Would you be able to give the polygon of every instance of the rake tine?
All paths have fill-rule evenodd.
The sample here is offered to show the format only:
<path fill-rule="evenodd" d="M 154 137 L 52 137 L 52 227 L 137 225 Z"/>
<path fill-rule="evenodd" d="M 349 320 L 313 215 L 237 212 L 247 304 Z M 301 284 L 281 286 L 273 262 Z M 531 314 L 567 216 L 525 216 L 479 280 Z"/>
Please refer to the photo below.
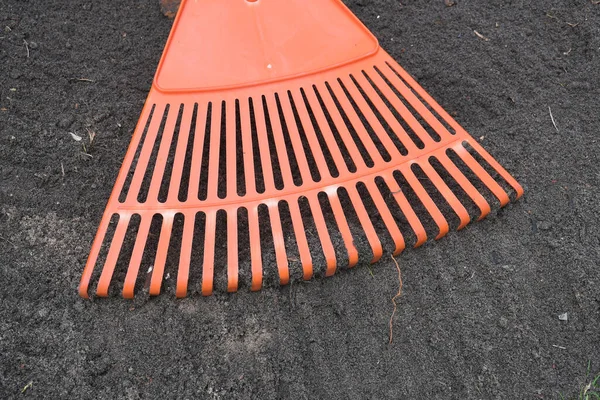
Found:
<path fill-rule="evenodd" d="M 313 274 L 312 260 L 306 236 L 306 232 L 298 204 L 297 200 L 293 201 L 288 201 L 289 210 L 296 240 L 303 269 L 303 280 L 310 280 Z"/>
<path fill-rule="evenodd" d="M 405 242 L 403 236 L 398 227 L 392 215 L 379 190 L 374 180 L 370 180 L 365 182 L 368 191 L 381 217 L 395 244 L 395 249 L 393 255 L 396 256 L 404 250 L 405 246 Z"/>
<path fill-rule="evenodd" d="M 222 108 L 223 102 L 216 102 L 212 104 L 211 115 L 211 121 L 209 151 L 207 190 L 207 199 L 218 199 L 219 177 L 219 172 L 221 132 L 221 128 Z"/>
<path fill-rule="evenodd" d="M 249 99 L 245 101 L 241 100 L 239 101 L 241 130 L 243 154 L 245 177 L 245 186 L 247 195 L 256 193 L 255 171 L 254 169 L 253 154 L 252 131 L 251 120 L 249 104 L 250 100 Z"/>
<path fill-rule="evenodd" d="M 511 200 L 506 192 L 489 174 L 477 161 L 461 144 L 453 148 L 458 155 L 477 176 L 490 190 L 499 201 L 502 207 L 504 207 Z"/>
<path fill-rule="evenodd" d="M 405 196 L 394 177 L 391 175 L 384 175 L 383 177 L 394 198 L 415 234 L 417 239 L 414 247 L 416 248 L 424 244 L 427 239 L 427 234 L 419 218 Z"/>
<path fill-rule="evenodd" d="M 463 189 L 467 194 L 475 203 L 481 212 L 478 220 L 484 219 L 489 213 L 491 209 L 489 204 L 481 194 L 471 183 L 449 158 L 444 151 L 446 149 L 443 149 L 437 153 L 436 157 L 448 172 Z"/>
<path fill-rule="evenodd" d="M 427 160 L 425 160 L 421 163 L 419 165 L 440 193 L 451 207 L 460 220 L 460 223 L 457 229 L 461 230 L 471 221 L 467 211 L 463 205 Z"/>
<path fill-rule="evenodd" d="M 263 276 L 262 265 L 262 259 L 259 224 L 258 217 L 258 210 L 256 206 L 248 209 L 248 219 L 251 259 L 251 275 L 252 279 L 251 288 L 252 291 L 257 291 L 261 289 Z"/>
<path fill-rule="evenodd" d="M 255 117 L 261 165 L 262 167 L 265 192 L 271 193 L 275 191 L 275 187 L 272 160 L 271 162 L 270 148 L 267 134 L 266 121 L 267 116 L 264 109 L 262 100 L 260 99 L 253 99 Z"/>
<path fill-rule="evenodd" d="M 100 252 L 112 217 L 109 213 L 105 213 L 103 216 L 91 248 L 89 256 L 83 271 L 79 287 L 79 295 L 84 298 L 89 298 L 89 293 L 88 291 L 91 278 L 97 262 L 98 257 Z"/>
<path fill-rule="evenodd" d="M 163 213 L 163 220 L 159 239 L 150 283 L 149 292 L 150 296 L 156 296 L 160 294 L 163 279 L 166 260 L 169 248 L 169 244 L 171 237 L 174 215 L 171 213 Z"/>
<path fill-rule="evenodd" d="M 177 276 L 176 297 L 179 298 L 184 298 L 187 294 L 192 248 L 194 229 L 195 221 L 195 217 L 194 213 L 186 213 L 184 216 L 184 224 L 181 247 L 179 265 Z"/>
<path fill-rule="evenodd" d="M 143 181 L 144 175 L 147 170 L 148 164 L 157 136 L 163 117 L 163 115 L 166 111 L 166 104 L 157 104 L 154 111 L 145 139 L 142 145 L 142 149 L 139 155 L 135 170 L 128 193 L 127 192 L 126 203 L 136 202 Z"/>
<path fill-rule="evenodd" d="M 523 195 L 523 189 L 519 183 L 490 155 L 487 151 L 474 140 L 468 142 L 491 167 L 515 190 L 517 199 Z"/>
<path fill-rule="evenodd" d="M 449 139 L 452 135 L 431 111 L 418 99 L 410 88 L 405 84 L 403 80 L 399 78 L 389 65 L 386 62 L 384 70 L 377 69 L 381 74 L 385 76 L 388 80 L 409 103 L 414 108 L 417 113 L 421 115 L 424 119 L 436 132 L 442 139 Z"/>
<path fill-rule="evenodd" d="M 189 138 L 194 108 L 194 104 L 185 103 L 184 106 L 175 153 L 170 181 L 169 190 L 167 200 L 169 202 L 177 201 L 179 194 L 180 187 L 186 155 L 187 146 Z"/>
<path fill-rule="evenodd" d="M 119 218 L 118 224 L 111 242 L 110 248 L 99 280 L 96 293 L 100 297 L 107 297 L 109 287 L 122 246 L 127 230 L 131 216 L 130 214 L 121 214 Z"/>
<path fill-rule="evenodd" d="M 231 140 L 236 144 L 233 146 L 230 145 L 226 147 L 226 173 L 227 185 L 226 194 L 228 197 L 237 195 L 237 160 L 236 149 L 240 144 L 235 142 L 236 140 L 236 111 L 235 100 L 232 99 L 226 102 L 226 107 L 225 114 L 226 122 L 225 126 L 227 141 Z"/>
<path fill-rule="evenodd" d="M 230 209 L 227 213 L 227 264 L 228 292 L 236 292 L 238 289 L 238 278 L 239 274 L 238 257 L 238 243 L 237 220 L 237 209 Z"/>
<path fill-rule="evenodd" d="M 329 93 L 329 96 L 335 96 L 340 105 L 350 122 L 375 165 L 384 163 L 385 162 L 356 112 L 339 83 L 336 80 L 334 83 L 329 85 L 329 87 L 334 94 Z M 385 134 L 381 139 L 389 154 L 395 150 L 397 151 L 390 138 Z M 337 113 L 341 115 L 339 109 Z M 396 155 L 400 156 L 399 151 Z"/>
<path fill-rule="evenodd" d="M 435 141 L 424 128 L 411 111 L 406 106 L 402 100 L 391 90 L 389 86 L 373 68 L 373 73 L 369 74 L 363 72 L 366 77 L 370 78 L 376 88 L 378 88 L 381 93 L 380 97 L 384 100 L 385 98 L 391 104 L 400 115 L 400 116 L 418 136 L 425 146 L 426 149 L 431 146 L 435 146 Z"/>
<path fill-rule="evenodd" d="M 355 211 L 358 217 L 364 231 L 373 253 L 373 257 L 371 263 L 377 262 L 381 257 L 383 253 L 382 245 L 374 228 L 360 196 L 354 185 L 347 187 L 347 191 Z"/>
<path fill-rule="evenodd" d="M 158 201 L 158 196 L 163 178 L 165 168 L 167 161 L 178 116 L 180 107 L 176 107 L 174 103 L 169 107 L 166 123 L 163 132 L 155 165 L 151 180 L 150 187 L 148 192 L 147 201 Z"/>
<path fill-rule="evenodd" d="M 323 252 L 326 259 L 327 268 L 326 269 L 326 276 L 331 276 L 335 273 L 337 266 L 335 251 L 327 228 L 321 207 L 318 199 L 315 195 L 311 195 L 307 196 L 310 206 L 312 215 L 317 231 L 322 247 Z"/>
<path fill-rule="evenodd" d="M 402 144 L 407 150 L 409 154 L 420 152 L 414 141 L 410 137 L 406 131 L 400 124 L 396 118 L 373 87 L 362 74 L 357 74 L 354 78 L 372 104 L 376 107 L 378 111 L 397 137 Z M 382 126 L 382 132 L 386 132 Z"/>
<path fill-rule="evenodd" d="M 281 219 L 277 203 L 270 206 L 268 206 L 273 240 L 276 256 L 277 266 L 281 285 L 287 285 L 290 279 L 289 266 L 285 245 L 283 232 L 281 224 Z"/>
<path fill-rule="evenodd" d="M 123 297 L 130 299 L 134 297 L 134 292 L 135 286 L 147 239 L 153 216 L 150 214 L 140 214 L 141 219 L 136 238 L 135 244 L 133 249 L 123 287 Z"/>
<path fill-rule="evenodd" d="M 334 217 L 348 253 L 348 258 L 349 268 L 353 267 L 357 264 L 359 256 L 347 221 L 342 208 L 337 191 L 328 196 Z"/>
<path fill-rule="evenodd" d="M 201 292 L 203 296 L 208 296 L 212 294 L 213 287 L 215 254 L 216 236 L 215 238 L 216 228 L 216 211 L 212 210 L 206 212 L 206 226 L 205 230 L 204 253 L 202 272 Z"/>
<path fill-rule="evenodd" d="M 409 165 L 408 167 L 402 168 L 401 171 L 406 180 L 427 210 L 439 228 L 439 232 L 435 240 L 439 239 L 447 234 L 449 230 L 449 226 L 446 219 L 412 171 Z"/>
<path fill-rule="evenodd" d="M 293 185 L 293 178 L 289 160 L 283 136 L 283 131 L 277 105 L 275 99 L 274 94 L 270 94 L 265 96 L 271 124 L 278 159 L 282 176 L 284 188 Z"/>
<path fill-rule="evenodd" d="M 187 193 L 187 198 L 191 200 L 198 200 L 199 194 L 199 187 L 201 170 L 202 156 L 206 129 L 208 110 L 208 104 L 198 103 L 198 112 L 196 120 L 196 125 L 192 153 L 190 173 L 188 195 Z"/>

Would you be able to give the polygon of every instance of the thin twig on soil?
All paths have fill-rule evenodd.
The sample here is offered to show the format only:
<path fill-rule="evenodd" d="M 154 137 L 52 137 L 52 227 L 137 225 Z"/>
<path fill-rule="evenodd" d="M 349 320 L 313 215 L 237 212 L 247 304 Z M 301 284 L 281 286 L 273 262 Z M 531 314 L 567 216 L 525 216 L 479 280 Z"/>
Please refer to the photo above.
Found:
<path fill-rule="evenodd" d="M 558 134 L 559 132 L 559 130 L 556 123 L 551 110 L 550 106 L 548 107 L 549 109 L 549 113 L 553 124 L 557 132 Z"/>
<path fill-rule="evenodd" d="M 403 284 L 401 270 L 398 263 L 396 259 L 391 254 L 390 258 L 391 257 L 395 264 L 398 274 L 399 288 L 397 294 L 392 298 L 392 302 L 394 307 L 390 318 L 389 325 L 389 344 L 393 343 L 393 319 L 397 310 L 396 299 L 402 295 Z"/>
<path fill-rule="evenodd" d="M 95 80 L 86 78 L 72 78 L 69 80 L 74 81 L 87 82 L 91 83 L 95 83 Z"/>
<path fill-rule="evenodd" d="M 474 32 L 476 35 L 477 36 L 481 39 L 487 42 L 488 41 L 489 41 L 491 40 L 477 31 L 475 29 Z"/>
<path fill-rule="evenodd" d="M 23 40 L 27 53 L 27 58 L 29 58 L 30 57 L 30 53 L 27 41 L 24 38 Z"/>
<path fill-rule="evenodd" d="M 22 394 L 26 392 L 28 389 L 33 387 L 33 381 L 29 381 L 23 388 L 21 391 Z"/>

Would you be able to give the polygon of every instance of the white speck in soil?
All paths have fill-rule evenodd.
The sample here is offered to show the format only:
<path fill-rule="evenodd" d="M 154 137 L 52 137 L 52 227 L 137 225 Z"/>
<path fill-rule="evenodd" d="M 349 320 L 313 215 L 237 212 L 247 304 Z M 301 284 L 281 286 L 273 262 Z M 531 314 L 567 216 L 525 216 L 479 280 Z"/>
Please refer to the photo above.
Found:
<path fill-rule="evenodd" d="M 568 321 L 568 313 L 563 313 L 558 316 L 558 319 L 562 321 Z"/>

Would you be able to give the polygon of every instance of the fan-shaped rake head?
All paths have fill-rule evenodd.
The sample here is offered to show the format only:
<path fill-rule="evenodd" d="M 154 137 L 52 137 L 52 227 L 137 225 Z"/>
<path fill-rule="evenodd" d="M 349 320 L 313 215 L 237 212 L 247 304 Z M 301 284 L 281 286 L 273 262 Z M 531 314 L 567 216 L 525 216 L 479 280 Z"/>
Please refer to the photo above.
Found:
<path fill-rule="evenodd" d="M 367 238 L 373 263 L 383 254 L 382 235 L 390 238 L 394 255 L 404 250 L 407 236 L 413 237 L 412 245 L 419 246 L 427 240 L 427 221 L 433 222 L 438 239 L 448 232 L 453 217 L 459 230 L 470 221 L 467 202 L 476 208 L 479 220 L 491 211 L 485 192 L 492 194 L 502 207 L 509 202 L 508 188 L 521 197 L 522 187 L 384 51 L 361 23 L 337 0 L 234 0 L 230 1 L 200 0 L 183 2 L 93 244 L 80 284 L 80 294 L 87 298 L 90 282 L 97 279 L 96 294 L 107 297 L 111 283 L 122 285 L 123 297 L 132 297 L 136 288 L 147 287 L 151 295 L 159 294 L 172 266 L 177 297 L 186 296 L 190 288 L 198 287 L 203 295 L 212 294 L 214 282 L 226 282 L 227 291 L 235 291 L 247 275 L 252 291 L 262 288 L 264 276 L 275 276 L 285 285 L 296 271 L 306 280 L 314 276 L 313 259 L 323 258 L 325 276 L 336 273 L 343 252 L 350 268 L 358 262 L 357 235 Z"/>

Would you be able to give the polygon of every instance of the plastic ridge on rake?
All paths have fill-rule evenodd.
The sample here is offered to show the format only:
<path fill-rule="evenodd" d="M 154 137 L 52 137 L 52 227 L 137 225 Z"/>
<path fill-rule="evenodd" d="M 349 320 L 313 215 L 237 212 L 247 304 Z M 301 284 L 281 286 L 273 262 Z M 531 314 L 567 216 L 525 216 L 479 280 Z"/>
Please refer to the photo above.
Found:
<path fill-rule="evenodd" d="M 177 297 L 185 297 L 190 289 L 200 288 L 202 295 L 210 295 L 219 273 L 225 275 L 227 291 L 237 291 L 240 278 L 240 238 L 248 238 L 251 290 L 260 290 L 265 273 L 276 274 L 281 285 L 290 282 L 290 247 L 298 254 L 304 280 L 313 277 L 313 254 L 321 252 L 326 262 L 325 275 L 333 275 L 340 264 L 330 229 L 343 241 L 349 268 L 359 261 L 354 239 L 359 225 L 372 251 L 372 262 L 376 262 L 383 254 L 380 226 L 395 244 L 390 250 L 396 255 L 404 249 L 406 234 L 398 221 L 405 221 L 417 247 L 427 240 L 424 218 L 435 223 L 438 239 L 449 231 L 448 214 L 439 209 L 450 210 L 461 229 L 470 221 L 465 198 L 477 207 L 480 220 L 490 212 L 490 204 L 481 192 L 489 191 L 504 207 L 510 200 L 503 183 L 521 197 L 522 187 L 378 45 L 377 40 L 339 0 L 183 0 L 148 97 L 103 216 L 81 279 L 79 294 L 87 298 L 91 280 L 97 282 L 96 295 L 107 297 L 111 283 L 122 282 L 122 295 L 129 299 L 145 283 L 150 295 L 158 295 L 165 280 L 167 259 L 175 254 Z M 266 242 L 274 255 L 276 266 L 263 264 Z M 308 245 L 313 240 L 306 224 L 314 226 L 319 246 Z M 127 270 L 119 279 L 113 276 L 117 267 Z M 225 247 L 224 255 L 216 258 L 216 249 Z M 192 256 L 200 246 L 202 257 Z M 263 225 L 267 224 L 270 232 L 266 238 Z M 133 245 L 125 252 L 124 241 Z M 328 219 L 324 210 L 325 203 L 330 211 Z M 348 223 L 351 215 L 359 223 Z"/>

